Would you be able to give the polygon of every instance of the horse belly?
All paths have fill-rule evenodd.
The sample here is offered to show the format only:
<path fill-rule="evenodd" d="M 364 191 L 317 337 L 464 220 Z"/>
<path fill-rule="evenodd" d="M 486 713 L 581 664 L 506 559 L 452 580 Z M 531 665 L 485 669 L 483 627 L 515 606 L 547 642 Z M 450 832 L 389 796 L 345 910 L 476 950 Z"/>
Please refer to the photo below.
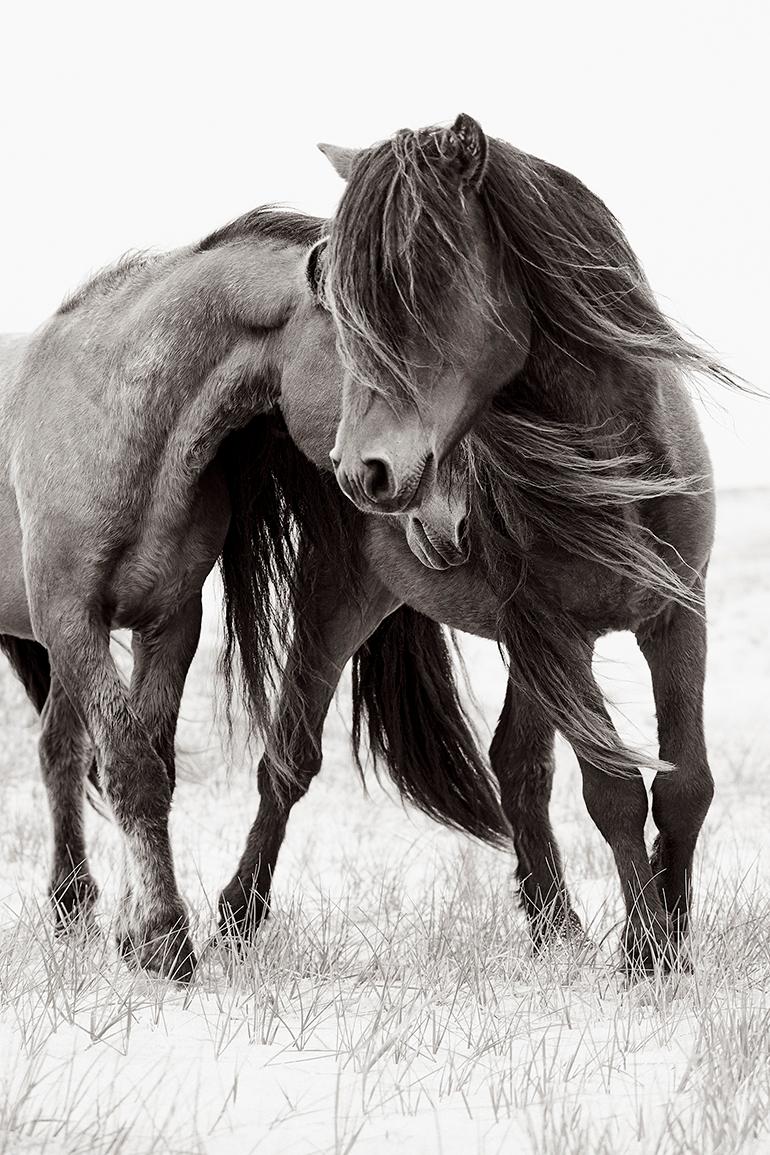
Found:
<path fill-rule="evenodd" d="M 10 634 L 16 637 L 33 638 L 22 559 L 22 538 L 15 493 L 5 478 L 0 481 L 0 633 Z"/>
<path fill-rule="evenodd" d="M 491 589 L 470 564 L 441 571 L 428 570 L 412 553 L 401 529 L 381 519 L 371 518 L 368 526 L 366 544 L 367 557 L 379 579 L 387 589 L 407 605 L 435 621 L 476 636 L 496 640 L 498 603 Z"/>

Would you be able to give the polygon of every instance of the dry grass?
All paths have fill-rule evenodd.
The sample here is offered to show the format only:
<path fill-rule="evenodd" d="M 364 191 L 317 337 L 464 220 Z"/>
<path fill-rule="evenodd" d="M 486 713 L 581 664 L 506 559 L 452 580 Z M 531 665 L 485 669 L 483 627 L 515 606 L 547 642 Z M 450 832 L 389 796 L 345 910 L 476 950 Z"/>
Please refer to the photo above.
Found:
<path fill-rule="evenodd" d="M 35 769 L 37 725 L 6 669 L 0 670 L 0 790 L 0 1152 L 363 1152 L 399 1148 L 406 1152 L 680 1153 L 767 1151 L 770 1101 L 770 891 L 766 862 L 769 656 L 763 642 L 770 585 L 770 536 L 760 527 L 766 494 L 723 500 L 723 529 L 712 575 L 712 636 L 708 723 L 718 793 L 699 852 L 693 977 L 624 986 L 614 967 L 621 909 L 610 855 L 585 813 L 572 756 L 563 749 L 553 810 L 574 894 L 598 948 L 595 957 L 577 957 L 567 949 L 533 960 L 512 889 L 512 862 L 405 812 L 377 788 L 365 799 L 353 772 L 347 743 L 345 695 L 327 727 L 325 771 L 294 815 L 276 880 L 276 913 L 254 949 L 238 960 L 211 940 L 189 991 L 126 971 L 117 961 L 108 924 L 118 878 L 119 855 L 114 829 L 91 818 L 94 867 L 104 889 L 98 933 L 86 940 L 54 941 L 44 901 L 48 837 L 44 795 Z M 213 613 L 184 706 L 181 739 L 183 771 L 175 805 L 174 838 L 179 874 L 196 916 L 199 945 L 212 933 L 215 896 L 235 863 L 256 799 L 245 756 L 226 774 L 209 694 L 216 637 Z M 650 738 L 654 727 L 646 677 L 627 640 L 610 639 L 598 670 L 631 725 Z M 503 692 L 495 651 L 471 639 L 466 650 L 482 717 L 491 723 Z"/>

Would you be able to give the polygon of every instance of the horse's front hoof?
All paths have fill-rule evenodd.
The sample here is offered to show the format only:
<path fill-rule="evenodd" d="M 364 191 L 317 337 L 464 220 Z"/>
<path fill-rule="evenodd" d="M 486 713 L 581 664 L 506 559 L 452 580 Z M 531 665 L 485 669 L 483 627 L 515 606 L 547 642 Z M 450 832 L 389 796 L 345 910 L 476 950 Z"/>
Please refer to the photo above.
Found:
<path fill-rule="evenodd" d="M 143 927 L 127 928 L 118 934 L 118 950 L 129 965 L 157 974 L 161 977 L 185 984 L 191 982 L 197 962 L 193 946 L 188 931 L 186 918 L 177 918 L 171 924 L 158 922 Z"/>
<path fill-rule="evenodd" d="M 96 883 L 88 872 L 73 872 L 65 878 L 51 883 L 49 890 L 49 899 L 53 910 L 55 931 L 57 935 L 90 927 L 93 922 L 93 911 L 99 896 L 99 891 Z"/>
<path fill-rule="evenodd" d="M 248 945 L 253 943 L 264 920 L 269 917 L 269 899 L 245 888 L 240 879 L 234 878 L 223 890 L 218 901 L 218 926 L 221 935 L 232 943 Z"/>

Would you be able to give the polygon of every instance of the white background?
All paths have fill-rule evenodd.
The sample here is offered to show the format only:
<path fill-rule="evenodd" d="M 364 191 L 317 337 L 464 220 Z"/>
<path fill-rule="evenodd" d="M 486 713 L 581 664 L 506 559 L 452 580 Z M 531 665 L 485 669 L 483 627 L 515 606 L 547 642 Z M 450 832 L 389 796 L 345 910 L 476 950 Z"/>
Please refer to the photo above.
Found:
<path fill-rule="evenodd" d="M 31 329 L 87 274 L 129 249 L 184 245 L 256 204 L 278 200 L 322 215 L 332 212 L 342 186 L 314 145 L 317 140 L 364 146 L 402 127 L 451 120 L 461 109 L 477 117 L 488 131 L 572 170 L 606 201 L 623 223 L 667 311 L 712 344 L 738 373 L 767 388 L 770 245 L 769 238 L 767 4 L 745 0 L 728 3 L 528 3 L 524 4 L 279 4 L 15 4 L 0 24 L 0 329 Z M 721 486 L 770 483 L 770 405 L 716 390 L 705 420 Z"/>

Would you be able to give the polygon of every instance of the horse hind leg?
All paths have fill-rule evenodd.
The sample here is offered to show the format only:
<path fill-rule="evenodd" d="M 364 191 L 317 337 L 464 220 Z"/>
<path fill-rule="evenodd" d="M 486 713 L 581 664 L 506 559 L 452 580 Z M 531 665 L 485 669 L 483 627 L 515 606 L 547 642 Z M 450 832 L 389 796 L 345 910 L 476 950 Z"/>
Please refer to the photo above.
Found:
<path fill-rule="evenodd" d="M 291 809 L 305 794 L 321 766 L 323 724 L 346 663 L 398 603 L 373 577 L 355 598 L 340 592 L 331 562 L 310 557 L 305 574 L 313 574 L 308 599 L 302 599 L 303 620 L 292 639 L 275 720 L 258 768 L 259 808 L 236 871 L 219 898 L 219 930 L 238 941 L 251 941 L 269 911 L 272 880 Z M 290 774 L 283 776 L 275 766 L 276 759 Z"/>
<path fill-rule="evenodd" d="M 647 792 L 639 770 L 612 775 L 594 764 L 588 751 L 577 746 L 576 751 L 583 779 L 583 796 L 590 815 L 612 851 L 621 884 L 626 910 L 626 920 L 622 941 L 624 970 L 632 977 L 651 972 L 660 965 L 669 970 L 678 964 L 669 921 L 661 900 L 645 843 L 645 824 L 648 811 Z M 592 708 L 610 731 L 614 729 L 589 666 L 583 673 L 585 690 L 592 695 Z"/>
<path fill-rule="evenodd" d="M 202 618 L 202 599 L 197 593 L 170 618 L 154 629 L 135 632 L 132 639 L 133 667 L 130 688 L 131 703 L 148 732 L 154 748 L 160 756 L 164 764 L 170 788 L 173 793 L 176 779 L 175 752 L 174 744 L 180 706 L 187 675 L 199 642 Z"/>
<path fill-rule="evenodd" d="M 512 829 L 521 901 L 527 918 L 534 947 L 539 949 L 558 939 L 583 936 L 580 921 L 572 906 L 564 879 L 561 857 L 549 818 L 549 807 L 554 769 L 554 749 L 555 729 L 509 681 L 503 708 L 490 749 L 490 763 L 500 786 L 501 804 Z"/>
<path fill-rule="evenodd" d="M 688 930 L 693 856 L 698 836 L 713 797 L 714 787 L 706 750 L 703 721 L 703 695 L 706 660 L 706 626 L 704 618 L 692 609 L 676 605 L 670 607 L 638 633 L 638 642 L 650 669 L 658 723 L 660 757 L 676 766 L 674 772 L 657 774 L 652 787 L 653 817 L 659 832 L 652 852 L 652 865 L 657 886 L 677 940 L 681 940 Z"/>
<path fill-rule="evenodd" d="M 180 706 L 187 674 L 199 641 L 202 616 L 201 596 L 197 594 L 192 597 L 171 617 L 152 627 L 134 632 L 132 639 L 133 666 L 129 691 L 131 707 L 147 732 L 153 751 L 160 757 L 169 793 L 169 806 L 176 782 L 175 749 L 174 744 Z M 141 966 L 148 955 L 147 934 L 141 930 L 143 895 L 143 879 L 128 855 L 119 916 L 120 924 L 119 947 L 129 961 L 138 961 Z M 191 966 L 194 960 L 188 943 L 190 952 L 187 961 Z"/>
<path fill-rule="evenodd" d="M 83 828 L 84 783 L 91 757 L 91 745 L 82 722 L 57 678 L 53 676 L 42 714 L 43 727 L 39 747 L 41 770 L 49 801 L 53 833 L 53 858 L 49 890 L 57 931 L 88 921 L 98 896 L 98 889 L 88 867 Z"/>
<path fill-rule="evenodd" d="M 88 869 L 83 833 L 83 797 L 84 777 L 91 754 L 90 742 L 83 725 L 57 680 L 51 676 L 47 649 L 35 641 L 0 634 L 0 648 L 6 655 L 35 709 L 41 715 L 42 731 L 39 746 L 40 766 L 49 801 L 53 838 L 53 857 L 49 888 L 57 932 L 87 922 L 98 896 L 98 889 Z"/>
<path fill-rule="evenodd" d="M 133 879 L 133 903 L 121 932 L 122 945 L 138 963 L 167 977 L 189 980 L 196 960 L 189 940 L 187 915 L 176 886 L 168 827 L 171 792 L 165 767 L 132 703 L 111 659 L 108 628 L 85 613 L 81 605 L 48 596 L 35 624 L 49 651 L 52 669 L 79 715 L 84 719 L 96 750 L 100 779 L 120 832 Z"/>

